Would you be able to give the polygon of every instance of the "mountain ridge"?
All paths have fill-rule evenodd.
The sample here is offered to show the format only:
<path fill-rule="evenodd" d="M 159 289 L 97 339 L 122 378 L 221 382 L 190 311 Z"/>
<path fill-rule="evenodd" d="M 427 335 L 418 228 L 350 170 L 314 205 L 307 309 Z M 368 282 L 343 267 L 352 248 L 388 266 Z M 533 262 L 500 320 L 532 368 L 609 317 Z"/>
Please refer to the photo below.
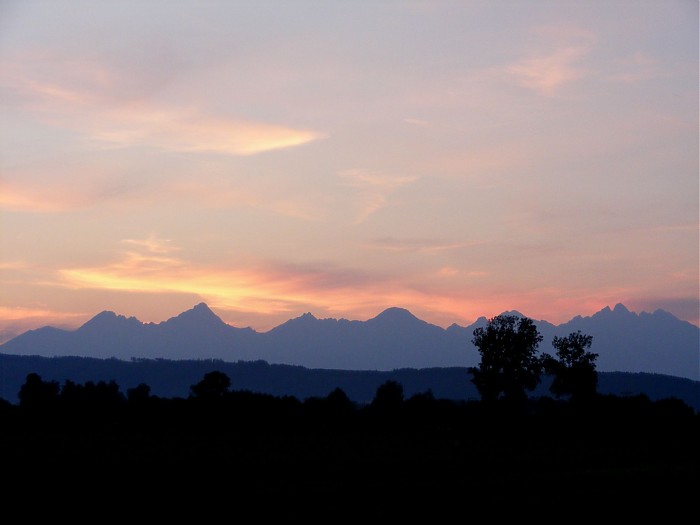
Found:
<path fill-rule="evenodd" d="M 474 328 L 487 324 L 487 318 L 482 316 L 469 326 L 452 325 L 443 328 L 420 319 L 405 308 L 389 307 L 367 321 L 328 318 L 320 320 L 309 311 L 266 332 L 257 332 L 249 327 L 240 328 L 226 323 L 203 302 L 160 323 L 147 323 L 106 310 L 99 313 L 74 331 L 48 327 L 28 331 L 0 345 L 0 352 L 21 355 L 57 356 L 62 355 L 125 359 L 139 358 L 256 360 L 317 368 L 353 370 L 390 370 L 400 368 L 465 367 L 478 365 L 479 353 L 471 342 Z M 576 316 L 565 323 L 555 325 L 544 320 L 533 320 L 543 337 L 540 351 L 553 354 L 550 343 L 554 336 L 564 336 L 577 330 L 593 336 L 592 351 L 599 354 L 597 369 L 603 371 L 659 373 L 700 380 L 700 328 L 661 309 L 636 314 L 618 302 L 613 308 L 607 306 L 590 316 Z M 508 311 L 501 314 L 525 316 L 519 312 Z"/>

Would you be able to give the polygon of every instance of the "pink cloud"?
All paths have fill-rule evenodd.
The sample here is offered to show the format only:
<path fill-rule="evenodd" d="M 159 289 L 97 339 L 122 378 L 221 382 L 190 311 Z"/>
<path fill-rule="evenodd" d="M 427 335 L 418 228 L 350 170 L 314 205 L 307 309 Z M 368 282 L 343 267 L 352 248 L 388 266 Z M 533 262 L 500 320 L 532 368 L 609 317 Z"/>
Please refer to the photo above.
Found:
<path fill-rule="evenodd" d="M 401 187 L 411 184 L 416 181 L 417 176 L 387 174 L 365 169 L 352 169 L 342 171 L 338 174 L 343 180 L 343 184 L 357 191 L 358 198 L 356 202 L 357 214 L 355 222 L 359 224 L 365 221 L 373 214 L 389 204 L 389 195 Z"/>
<path fill-rule="evenodd" d="M 517 82 L 524 87 L 531 89 L 545 96 L 553 96 L 565 85 L 582 78 L 588 74 L 587 70 L 577 64 L 587 53 L 586 49 L 574 47 L 566 47 L 555 50 L 552 54 L 527 59 L 508 67 L 507 72 L 514 77 Z"/>

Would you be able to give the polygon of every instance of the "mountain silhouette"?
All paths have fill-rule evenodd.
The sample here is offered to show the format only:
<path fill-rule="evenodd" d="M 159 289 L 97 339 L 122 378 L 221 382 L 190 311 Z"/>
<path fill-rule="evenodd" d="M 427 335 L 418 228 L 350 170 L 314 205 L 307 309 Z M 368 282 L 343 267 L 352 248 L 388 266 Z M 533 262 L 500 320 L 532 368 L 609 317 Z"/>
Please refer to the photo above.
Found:
<path fill-rule="evenodd" d="M 393 324 L 398 325 L 402 323 L 425 323 L 416 317 L 409 311 L 407 309 L 396 307 L 390 307 L 381 312 L 379 315 L 367 321 L 369 323 Z"/>
<path fill-rule="evenodd" d="M 228 325 L 203 302 L 161 323 L 146 323 L 108 311 L 101 312 L 74 331 L 46 327 L 28 331 L 0 345 L 0 352 L 13 355 L 63 356 L 129 359 L 216 359 L 228 362 L 263 360 L 267 362 L 317 368 L 347 370 L 391 370 L 405 368 L 465 367 L 478 365 L 480 356 L 471 341 L 474 328 L 486 326 L 488 319 L 482 316 L 469 326 L 452 325 L 446 329 L 420 319 L 404 308 L 391 307 L 365 322 L 343 319 L 319 319 L 309 312 L 288 321 L 266 332 L 258 332 L 248 327 L 240 328 Z M 555 325 L 543 320 L 533 320 L 543 337 L 539 351 L 553 355 L 552 339 L 555 335 L 562 337 L 578 330 L 593 337 L 591 351 L 598 354 L 597 369 L 602 372 L 638 372 L 662 374 L 700 380 L 700 328 L 661 310 L 637 314 L 618 303 L 614 308 L 606 307 L 589 317 L 576 316 L 566 323 Z M 510 311 L 503 314 L 525 316 L 518 312 Z"/>
<path fill-rule="evenodd" d="M 606 307 L 590 317 L 577 317 L 557 327 L 558 333 L 580 330 L 593 336 L 593 345 L 591 351 L 599 353 L 597 364 L 599 370 L 622 370 L 632 372 L 646 372 L 650 371 L 698 380 L 700 376 L 700 329 L 696 326 L 680 320 L 668 312 L 659 309 L 651 313 L 643 312 L 639 314 L 630 311 L 623 305 L 619 303 L 612 309 Z M 596 347 L 605 351 L 600 352 Z"/>
<path fill-rule="evenodd" d="M 204 303 L 199 303 L 191 309 L 165 321 L 164 326 L 172 330 L 199 330 L 204 329 L 218 331 L 225 330 L 230 326 L 225 323 Z"/>

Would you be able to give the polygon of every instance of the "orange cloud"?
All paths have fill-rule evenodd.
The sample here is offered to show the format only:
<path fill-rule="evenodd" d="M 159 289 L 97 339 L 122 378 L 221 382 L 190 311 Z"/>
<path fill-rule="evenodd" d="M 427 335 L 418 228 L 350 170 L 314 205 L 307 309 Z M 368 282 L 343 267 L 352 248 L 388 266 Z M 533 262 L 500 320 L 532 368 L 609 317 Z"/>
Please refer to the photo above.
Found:
<path fill-rule="evenodd" d="M 88 191 L 75 191 L 70 188 L 44 184 L 40 185 L 27 182 L 18 182 L 10 183 L 3 180 L 0 184 L 0 208 L 15 211 L 42 213 L 57 213 L 86 207 L 94 203 L 95 196 Z"/>
<path fill-rule="evenodd" d="M 123 243 L 145 248 L 149 253 L 168 253 L 180 249 L 170 244 L 169 240 L 158 239 L 155 235 L 152 235 L 145 239 L 123 239 Z"/>
<path fill-rule="evenodd" d="M 463 302 L 448 295 L 443 297 L 405 285 L 393 276 L 374 276 L 335 268 L 262 263 L 258 262 L 242 267 L 200 266 L 184 259 L 172 256 L 174 248 L 155 238 L 144 240 L 127 240 L 130 249 L 123 253 L 119 261 L 103 266 L 60 269 L 61 285 L 74 289 L 92 289 L 147 293 L 181 293 L 201 297 L 211 306 L 228 310 L 252 312 L 268 315 L 291 315 L 302 310 L 331 314 L 352 315 L 360 318 L 374 316 L 386 307 L 418 304 L 427 309 L 434 308 L 456 316 L 463 308 Z"/>
<path fill-rule="evenodd" d="M 160 239 L 152 237 L 144 240 L 130 239 L 123 242 L 129 247 L 117 261 L 103 266 L 67 268 L 59 271 L 62 285 L 76 290 L 85 289 L 161 294 L 184 294 L 199 297 L 213 307 L 236 313 L 237 319 L 266 316 L 268 320 L 274 318 L 281 322 L 304 311 L 311 311 L 318 316 L 347 317 L 367 320 L 391 305 L 405 307 L 427 322 L 472 320 L 481 315 L 494 315 L 521 305 L 532 306 L 533 311 L 542 311 L 542 291 L 515 293 L 499 292 L 483 279 L 490 277 L 484 273 L 444 266 L 432 272 L 419 271 L 414 275 L 399 275 L 394 272 L 369 274 L 355 272 L 327 266 L 278 264 L 256 261 L 234 267 L 201 265 L 174 255 L 177 248 Z M 581 307 L 581 301 L 577 299 L 573 304 L 572 312 Z M 551 299 L 557 298 L 555 292 L 544 295 Z M 562 308 L 556 315 L 560 316 L 568 310 Z M 563 304 L 552 302 L 561 308 Z"/>
<path fill-rule="evenodd" d="M 79 166 L 68 163 L 55 166 L 39 161 L 29 169 L 25 167 L 5 171 L 6 178 L 0 181 L 0 208 L 15 211 L 42 213 L 57 213 L 86 208 L 118 198 L 123 206 L 125 195 L 138 196 L 135 190 L 139 187 L 132 183 L 126 183 L 110 172 L 111 167 Z M 41 174 L 51 175 L 41 180 Z"/>
<path fill-rule="evenodd" d="M 321 133 L 265 123 L 212 117 L 195 110 L 155 110 L 148 107 L 121 108 L 119 112 L 103 111 L 98 119 L 87 119 L 77 128 L 95 140 L 117 147 L 126 147 L 144 145 L 172 151 L 199 152 L 211 152 L 235 155 L 252 155 L 267 151 L 298 146 L 322 137 Z"/>
<path fill-rule="evenodd" d="M 27 268 L 28 266 L 27 264 L 21 261 L 0 261 L 0 271 L 5 270 L 21 270 Z"/>
<path fill-rule="evenodd" d="M 170 107 L 135 98 L 125 99 L 120 93 L 119 76 L 98 66 L 101 73 L 97 76 L 91 69 L 92 64 L 67 63 L 65 69 L 49 67 L 49 79 L 44 78 L 48 57 L 35 57 L 27 65 L 6 61 L 7 73 L 4 83 L 21 100 L 21 104 L 50 125 L 76 131 L 105 146 L 112 147 L 146 146 L 172 151 L 199 152 L 211 152 L 234 155 L 252 155 L 268 151 L 297 146 L 322 138 L 323 133 L 281 125 L 242 119 L 213 116 L 200 108 Z"/>
<path fill-rule="evenodd" d="M 86 320 L 88 316 L 83 313 L 70 312 L 50 310 L 46 308 L 24 307 L 14 307 L 0 306 L 0 345 L 11 339 L 29 330 L 49 325 L 56 327 L 62 326 L 67 327 Z"/>
<path fill-rule="evenodd" d="M 147 252 L 127 251 L 118 262 L 99 267 L 65 269 L 60 271 L 61 285 L 77 290 L 83 289 L 158 294 L 184 294 L 200 298 L 216 310 L 226 311 L 224 318 L 236 318 L 236 325 L 262 328 L 255 323 L 264 322 L 266 330 L 308 310 L 317 316 L 366 320 L 393 306 L 404 307 L 423 320 L 445 327 L 455 322 L 461 325 L 469 324 L 481 316 L 490 317 L 509 310 L 516 310 L 537 320 L 544 320 L 557 324 L 568 321 L 575 315 L 590 315 L 607 305 L 614 305 L 630 291 L 622 289 L 575 290 L 560 288 L 514 289 L 492 284 L 489 273 L 444 267 L 426 275 L 370 275 L 329 268 L 260 263 L 234 268 L 206 265 L 199 266 L 187 260 L 168 256 L 146 247 Z"/>
<path fill-rule="evenodd" d="M 123 253 L 121 260 L 105 266 L 88 268 L 72 268 L 60 270 L 63 285 L 73 288 L 79 288 L 159 293 L 172 292 L 198 295 L 215 305 L 231 308 L 255 310 L 259 309 L 288 310 L 295 304 L 312 302 L 321 289 L 329 292 L 328 277 L 321 272 L 305 269 L 267 265 L 239 268 L 224 268 L 209 266 L 197 266 L 188 261 L 166 255 L 175 248 L 163 246 L 163 242 L 152 238 L 144 241 L 127 240 L 135 249 Z M 348 293 L 348 289 L 341 286 L 343 293 Z M 335 297 L 330 297 L 327 301 L 332 302 Z"/>
<path fill-rule="evenodd" d="M 44 319 L 49 318 L 59 321 L 68 321 L 85 316 L 85 313 L 80 313 L 60 311 L 51 310 L 43 308 L 19 307 L 14 307 L 0 306 L 0 318 L 4 321 L 13 321 L 26 320 L 36 318 Z"/>

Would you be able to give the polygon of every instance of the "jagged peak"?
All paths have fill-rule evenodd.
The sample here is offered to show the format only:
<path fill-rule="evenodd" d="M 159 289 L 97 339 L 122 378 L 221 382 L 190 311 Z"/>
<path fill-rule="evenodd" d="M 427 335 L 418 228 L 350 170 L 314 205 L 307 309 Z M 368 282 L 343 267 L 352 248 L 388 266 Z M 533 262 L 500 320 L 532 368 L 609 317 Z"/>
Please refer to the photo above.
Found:
<path fill-rule="evenodd" d="M 182 312 L 183 314 L 190 313 L 196 313 L 202 315 L 202 314 L 207 315 L 216 315 L 209 307 L 206 303 L 202 302 L 196 305 L 189 310 Z"/>
<path fill-rule="evenodd" d="M 613 311 L 617 313 L 630 313 L 630 311 L 621 303 L 617 303 L 614 307 Z"/>
<path fill-rule="evenodd" d="M 316 325 L 318 320 L 311 312 L 307 312 L 297 317 L 292 318 L 281 324 L 273 328 L 268 332 L 273 333 L 284 333 L 290 330 L 294 331 L 299 330 L 312 329 L 311 327 Z"/>
<path fill-rule="evenodd" d="M 319 320 L 310 312 L 306 312 L 301 315 L 290 319 L 281 325 L 279 326 L 294 324 L 314 322 Z"/>
<path fill-rule="evenodd" d="M 182 321 L 193 320 L 218 323 L 225 324 L 209 307 L 205 302 L 199 303 L 189 310 L 183 312 L 165 322 L 168 323 Z"/>
<path fill-rule="evenodd" d="M 114 312 L 109 310 L 106 310 L 99 313 L 92 318 L 80 327 L 79 330 L 88 330 L 107 325 L 118 323 L 123 323 L 125 322 L 133 324 L 141 324 L 139 320 L 133 316 L 128 318 L 123 315 L 119 315 Z"/>
<path fill-rule="evenodd" d="M 602 315 L 608 315 L 612 314 L 623 315 L 636 315 L 621 303 L 616 303 L 612 309 L 608 304 L 593 316 Z"/>

